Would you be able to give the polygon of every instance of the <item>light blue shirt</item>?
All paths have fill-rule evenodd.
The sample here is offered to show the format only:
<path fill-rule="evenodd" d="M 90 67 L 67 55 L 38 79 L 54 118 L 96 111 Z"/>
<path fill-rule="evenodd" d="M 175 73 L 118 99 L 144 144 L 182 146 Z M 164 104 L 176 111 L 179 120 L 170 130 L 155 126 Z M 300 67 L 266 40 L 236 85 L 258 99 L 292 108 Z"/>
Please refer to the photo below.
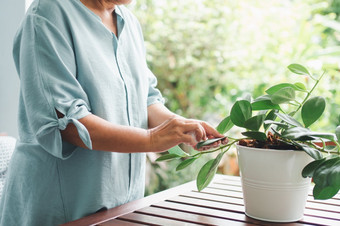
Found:
<path fill-rule="evenodd" d="M 0 225 L 7 226 L 16 225 L 56 225 L 83 217 L 102 209 L 114 207 L 144 196 L 145 153 L 127 154 L 92 150 L 91 139 L 86 127 L 77 120 L 90 114 L 94 114 L 112 123 L 147 129 L 148 122 L 147 106 L 163 102 L 162 96 L 156 88 L 156 78 L 149 70 L 146 63 L 144 43 L 141 28 L 136 18 L 123 6 L 116 6 L 119 39 L 103 25 L 100 18 L 86 7 L 78 0 L 35 0 L 30 8 L 15 38 L 13 53 L 21 84 L 19 114 L 19 127 L 20 137 L 12 158 L 4 191 L 0 205 Z M 66 128 L 68 122 L 75 125 L 82 140 L 89 149 L 83 149 L 62 141 L 60 131 Z M 65 118 L 57 119 L 56 110 L 64 114 Z"/>

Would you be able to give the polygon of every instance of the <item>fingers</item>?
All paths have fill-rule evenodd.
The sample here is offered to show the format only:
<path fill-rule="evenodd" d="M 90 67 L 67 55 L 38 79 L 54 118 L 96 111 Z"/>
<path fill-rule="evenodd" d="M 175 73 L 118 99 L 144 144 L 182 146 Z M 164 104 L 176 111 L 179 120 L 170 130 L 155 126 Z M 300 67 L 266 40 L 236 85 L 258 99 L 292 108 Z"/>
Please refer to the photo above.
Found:
<path fill-rule="evenodd" d="M 189 122 L 191 123 L 187 123 L 183 126 L 185 126 L 185 130 L 184 133 L 186 134 L 190 134 L 195 137 L 196 143 L 202 140 L 206 140 L 207 138 L 206 132 L 204 128 L 200 123 L 194 122 Z"/>
<path fill-rule="evenodd" d="M 221 134 L 209 124 L 203 121 L 201 121 L 201 123 L 205 130 L 209 139 L 213 138 L 217 138 L 222 137 L 225 135 Z"/>

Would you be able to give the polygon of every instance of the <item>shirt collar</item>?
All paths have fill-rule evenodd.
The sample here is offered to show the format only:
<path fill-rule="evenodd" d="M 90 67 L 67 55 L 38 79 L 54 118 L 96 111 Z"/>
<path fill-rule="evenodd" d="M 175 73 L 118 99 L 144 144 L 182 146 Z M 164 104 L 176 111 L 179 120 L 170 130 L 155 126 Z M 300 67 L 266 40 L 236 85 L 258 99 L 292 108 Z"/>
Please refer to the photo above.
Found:
<path fill-rule="evenodd" d="M 124 17 L 122 11 L 120 7 L 116 5 L 115 9 L 115 13 L 124 20 Z"/>

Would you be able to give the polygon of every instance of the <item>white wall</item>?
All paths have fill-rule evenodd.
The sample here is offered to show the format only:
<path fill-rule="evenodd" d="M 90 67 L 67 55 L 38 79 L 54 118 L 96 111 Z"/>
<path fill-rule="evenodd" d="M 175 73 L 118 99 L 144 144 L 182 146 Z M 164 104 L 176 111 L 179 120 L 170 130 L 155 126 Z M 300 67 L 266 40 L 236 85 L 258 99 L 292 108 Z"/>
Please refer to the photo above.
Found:
<path fill-rule="evenodd" d="M 0 3 L 0 133 L 5 132 L 10 135 L 16 137 L 18 136 L 17 125 L 18 97 L 19 99 L 19 80 L 15 68 L 12 56 L 12 44 L 15 33 L 25 13 L 25 0 L 2 0 Z"/>

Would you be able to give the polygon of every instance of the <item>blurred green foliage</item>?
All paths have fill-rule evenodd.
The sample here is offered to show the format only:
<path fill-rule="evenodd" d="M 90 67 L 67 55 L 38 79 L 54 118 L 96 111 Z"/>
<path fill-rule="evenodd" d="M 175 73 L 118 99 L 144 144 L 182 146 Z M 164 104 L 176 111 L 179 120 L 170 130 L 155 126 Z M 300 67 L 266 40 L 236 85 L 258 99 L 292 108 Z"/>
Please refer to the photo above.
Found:
<path fill-rule="evenodd" d="M 333 131 L 339 123 L 340 105 L 340 44 L 340 0 L 274 0 L 270 1 L 252 0 L 235 1 L 231 0 L 137 0 L 129 6 L 141 23 L 147 49 L 147 60 L 150 68 L 158 78 L 158 87 L 166 99 L 166 104 L 169 109 L 186 117 L 204 119 L 215 125 L 228 113 L 233 102 L 249 93 L 254 93 L 256 97 L 264 93 L 264 89 L 277 82 L 295 82 L 308 79 L 305 77 L 293 75 L 285 68 L 291 63 L 299 63 L 305 65 L 319 75 L 325 70 L 327 74 L 314 94 L 321 95 L 327 99 L 328 103 L 324 117 L 317 129 L 323 131 Z M 148 194 L 195 178 L 199 168 L 198 164 L 179 174 L 173 172 L 176 164 L 170 163 L 166 168 L 162 168 L 154 162 L 151 172 L 154 184 L 148 186 Z"/>

